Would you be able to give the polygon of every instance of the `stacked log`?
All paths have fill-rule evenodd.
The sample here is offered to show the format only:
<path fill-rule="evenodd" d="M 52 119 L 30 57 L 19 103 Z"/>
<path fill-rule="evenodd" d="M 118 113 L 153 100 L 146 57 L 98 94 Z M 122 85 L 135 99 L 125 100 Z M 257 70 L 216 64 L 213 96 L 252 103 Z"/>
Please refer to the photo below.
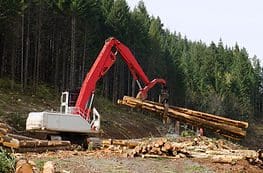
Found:
<path fill-rule="evenodd" d="M 9 133 L 12 132 L 9 127 L 5 124 L 4 123 L 0 123 L 0 146 L 3 146 L 4 148 L 11 149 L 17 152 L 40 152 L 47 151 L 62 150 L 66 150 L 71 148 L 71 144 L 70 141 L 55 141 L 41 140 L 20 135 Z"/>
<path fill-rule="evenodd" d="M 227 118 L 211 114 L 205 113 L 184 108 L 176 107 L 172 106 L 166 107 L 162 104 L 150 101 L 137 99 L 132 97 L 126 96 L 124 96 L 122 100 L 118 100 L 118 104 L 124 105 L 127 106 L 134 108 L 140 108 L 140 109 L 149 111 L 161 114 L 162 116 L 164 112 L 166 112 L 168 116 L 177 120 L 183 122 L 199 127 L 202 127 L 210 129 L 215 132 L 234 139 L 239 139 L 245 136 L 247 134 L 246 133 L 245 129 L 248 128 L 248 123 L 246 122 L 234 120 Z"/>

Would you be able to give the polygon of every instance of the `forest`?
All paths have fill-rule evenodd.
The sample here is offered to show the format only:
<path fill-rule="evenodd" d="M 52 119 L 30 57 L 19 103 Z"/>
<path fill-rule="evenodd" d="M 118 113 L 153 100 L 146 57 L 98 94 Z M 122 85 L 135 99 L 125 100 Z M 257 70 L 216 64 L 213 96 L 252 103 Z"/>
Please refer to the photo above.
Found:
<path fill-rule="evenodd" d="M 143 1 L 140 1 L 134 9 L 130 8 L 125 0 L 0 0 L 0 79 L 3 86 L 11 90 L 34 94 L 39 90 L 48 86 L 59 92 L 80 87 L 86 74 L 95 60 L 106 39 L 113 36 L 129 47 L 150 79 L 163 78 L 167 80 L 169 92 L 169 103 L 215 114 L 224 115 L 235 119 L 262 118 L 263 112 L 263 70 L 259 60 L 256 55 L 248 55 L 246 48 L 240 47 L 237 42 L 233 47 L 225 45 L 221 39 L 210 43 L 205 43 L 200 40 L 191 40 L 181 35 L 179 31 L 170 31 L 164 27 L 160 18 L 152 16 L 148 13 Z M 124 61 L 119 56 L 117 62 L 106 75 L 97 85 L 96 93 L 106 97 L 114 102 L 119 98 L 125 95 L 135 95 L 138 89 L 134 89 L 135 83 Z M 149 100 L 157 100 L 159 87 L 150 92 Z"/>

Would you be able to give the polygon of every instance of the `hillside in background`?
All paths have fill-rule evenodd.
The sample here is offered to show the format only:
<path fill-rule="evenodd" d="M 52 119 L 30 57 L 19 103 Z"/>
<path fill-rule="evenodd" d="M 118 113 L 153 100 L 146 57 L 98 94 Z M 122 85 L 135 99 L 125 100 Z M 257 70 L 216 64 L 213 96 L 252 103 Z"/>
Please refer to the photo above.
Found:
<path fill-rule="evenodd" d="M 145 115 L 141 113 L 132 111 L 130 109 L 124 108 L 120 106 L 112 104 L 109 100 L 102 97 L 98 95 L 95 100 L 95 105 L 97 109 L 101 115 L 101 128 L 102 130 L 101 137 L 108 138 L 119 138 L 126 139 L 146 137 L 155 136 L 161 136 L 164 132 L 164 128 L 161 120 L 156 116 L 149 114 L 150 115 Z M 20 92 L 14 92 L 0 87 L 0 121 L 8 123 L 12 127 L 19 131 L 25 131 L 25 123 L 29 112 L 35 111 L 39 112 L 47 110 L 49 111 L 53 110 L 58 112 L 60 104 L 60 96 L 51 89 L 45 86 L 42 87 L 42 93 L 38 92 L 38 95 L 30 95 L 24 94 Z"/>

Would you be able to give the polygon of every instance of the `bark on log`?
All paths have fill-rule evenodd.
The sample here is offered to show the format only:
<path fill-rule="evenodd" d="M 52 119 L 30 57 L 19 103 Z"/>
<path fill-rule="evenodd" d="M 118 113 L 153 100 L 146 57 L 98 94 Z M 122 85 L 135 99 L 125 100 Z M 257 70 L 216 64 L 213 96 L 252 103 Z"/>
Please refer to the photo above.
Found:
<path fill-rule="evenodd" d="M 102 140 L 101 142 L 103 146 L 116 145 L 125 146 L 129 148 L 135 148 L 140 142 L 137 141 L 125 140 L 113 139 L 115 140 L 109 139 L 105 139 L 107 140 Z"/>
<path fill-rule="evenodd" d="M 25 136 L 21 135 L 13 134 L 9 133 L 7 134 L 6 135 L 6 136 L 20 140 L 38 140 L 38 139 Z"/>
<path fill-rule="evenodd" d="M 249 158 L 255 159 L 259 157 L 259 153 L 253 150 L 228 150 L 224 149 L 226 150 L 206 150 L 206 152 L 204 153 L 211 155 L 225 155 L 238 156 L 242 156 L 244 158 L 250 159 Z"/>
<path fill-rule="evenodd" d="M 159 158 L 172 159 L 176 159 L 179 157 L 171 156 L 165 156 L 150 154 L 141 154 L 140 156 L 143 158 Z"/>
<path fill-rule="evenodd" d="M 6 136 L 1 137 L 3 140 L 2 145 L 9 148 L 19 148 L 19 140 Z"/>
<path fill-rule="evenodd" d="M 14 129 L 7 124 L 5 123 L 0 123 L 0 128 L 6 129 L 8 133 L 10 133 L 14 131 Z"/>
<path fill-rule="evenodd" d="M 26 152 L 44 152 L 49 151 L 64 150 L 68 150 L 72 148 L 69 146 L 56 146 L 50 147 L 52 146 L 48 146 L 46 147 L 40 147 L 28 148 L 30 147 L 24 148 L 18 148 L 14 150 L 17 152 L 23 153 Z"/>
<path fill-rule="evenodd" d="M 211 156 L 211 160 L 216 163 L 224 163 L 235 164 L 236 161 L 244 159 L 244 157 L 240 156 L 224 155 L 213 155 L 215 156 Z"/>
<path fill-rule="evenodd" d="M 70 141 L 56 141 L 40 140 L 21 140 L 20 143 L 20 147 L 23 148 L 41 147 L 51 147 L 66 146 L 70 146 Z"/>
<path fill-rule="evenodd" d="M 8 130 L 4 128 L 0 127 L 0 137 L 5 136 L 7 134 Z"/>

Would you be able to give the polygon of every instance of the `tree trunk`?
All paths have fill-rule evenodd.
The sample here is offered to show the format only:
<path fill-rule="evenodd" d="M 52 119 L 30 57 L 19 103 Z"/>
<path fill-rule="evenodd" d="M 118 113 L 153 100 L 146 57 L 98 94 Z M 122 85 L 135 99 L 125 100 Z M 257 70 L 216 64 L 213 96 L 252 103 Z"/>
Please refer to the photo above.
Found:
<path fill-rule="evenodd" d="M 127 73 L 127 79 L 128 77 L 127 82 L 127 95 L 130 96 L 131 92 L 131 85 L 130 87 L 131 81 L 130 83 L 131 77 L 130 72 Z"/>
<path fill-rule="evenodd" d="M 113 94 L 112 98 L 112 102 L 115 103 L 116 103 L 118 96 L 118 70 L 119 72 L 118 65 L 118 61 L 117 61 L 114 66 L 114 71 L 113 76 L 114 74 L 113 79 L 113 89 L 112 87 L 113 91 L 112 89 L 113 93 L 111 94 Z"/>
<path fill-rule="evenodd" d="M 38 31 L 37 32 L 37 36 L 36 38 L 37 42 L 37 46 L 35 54 L 34 69 L 34 80 L 33 85 L 34 91 L 36 91 L 39 81 L 40 69 L 41 53 L 42 46 L 41 43 L 41 36 L 42 20 L 42 8 L 40 4 L 39 9 L 38 18 L 37 27 Z"/>
<path fill-rule="evenodd" d="M 132 82 L 132 97 L 135 97 L 135 87 L 136 87 L 135 83 L 135 79 L 133 77 Z"/>
<path fill-rule="evenodd" d="M 85 66 L 86 56 L 86 52 L 87 42 L 86 44 L 87 40 L 87 27 L 85 27 L 84 40 L 83 53 L 83 57 L 81 67 L 81 81 L 84 80 L 86 72 L 85 71 Z"/>
<path fill-rule="evenodd" d="M 11 87 L 12 91 L 14 89 L 15 79 L 15 71 L 16 63 L 15 64 L 16 60 L 15 62 L 16 57 L 15 59 L 16 55 L 16 44 L 15 44 L 16 42 L 16 40 L 14 40 L 15 43 L 13 45 L 12 43 L 12 48 L 11 63 Z"/>
<path fill-rule="evenodd" d="M 22 92 L 24 88 L 23 83 L 24 85 L 24 10 L 22 11 L 21 22 L 21 70 L 20 74 L 21 74 L 20 76 L 21 88 Z"/>
<path fill-rule="evenodd" d="M 63 91 L 66 87 L 66 60 L 63 60 L 62 65 L 62 89 Z M 62 49 L 62 57 L 65 57 L 65 53 L 66 55 L 65 51 L 67 50 Z M 63 41 L 63 46 L 64 48 L 65 44 Z"/>
<path fill-rule="evenodd" d="M 28 64 L 29 58 L 30 42 L 30 34 L 29 36 L 30 32 L 30 9 L 29 7 L 28 12 L 27 28 L 26 48 L 26 53 L 24 67 L 24 88 L 27 88 L 28 76 Z"/>
<path fill-rule="evenodd" d="M 119 96 L 124 96 L 124 90 L 125 82 L 125 78 L 124 74 L 125 76 L 124 62 L 122 62 L 124 61 L 120 62 L 120 69 L 119 76 L 120 74 L 119 85 Z"/>
<path fill-rule="evenodd" d="M 103 79 L 103 94 L 107 99 L 109 96 L 109 74 L 106 74 Z"/>
<path fill-rule="evenodd" d="M 76 17 L 74 13 L 71 18 L 71 50 L 70 67 L 70 89 L 74 89 L 75 81 L 75 53 L 75 38 L 76 22 Z"/>
<path fill-rule="evenodd" d="M 6 44 L 7 44 L 5 39 L 4 38 L 3 52 L 1 60 L 1 66 L 0 73 L 2 78 L 4 75 L 5 69 L 5 65 L 6 63 L 5 62 L 7 49 L 6 48 Z"/>
<path fill-rule="evenodd" d="M 60 31 L 59 33 L 59 37 L 56 43 L 56 53 L 55 57 L 56 55 L 55 60 L 55 76 L 54 83 L 56 88 L 59 88 L 59 57 L 61 52 L 60 47 L 60 45 L 62 37 L 62 33 Z"/>

